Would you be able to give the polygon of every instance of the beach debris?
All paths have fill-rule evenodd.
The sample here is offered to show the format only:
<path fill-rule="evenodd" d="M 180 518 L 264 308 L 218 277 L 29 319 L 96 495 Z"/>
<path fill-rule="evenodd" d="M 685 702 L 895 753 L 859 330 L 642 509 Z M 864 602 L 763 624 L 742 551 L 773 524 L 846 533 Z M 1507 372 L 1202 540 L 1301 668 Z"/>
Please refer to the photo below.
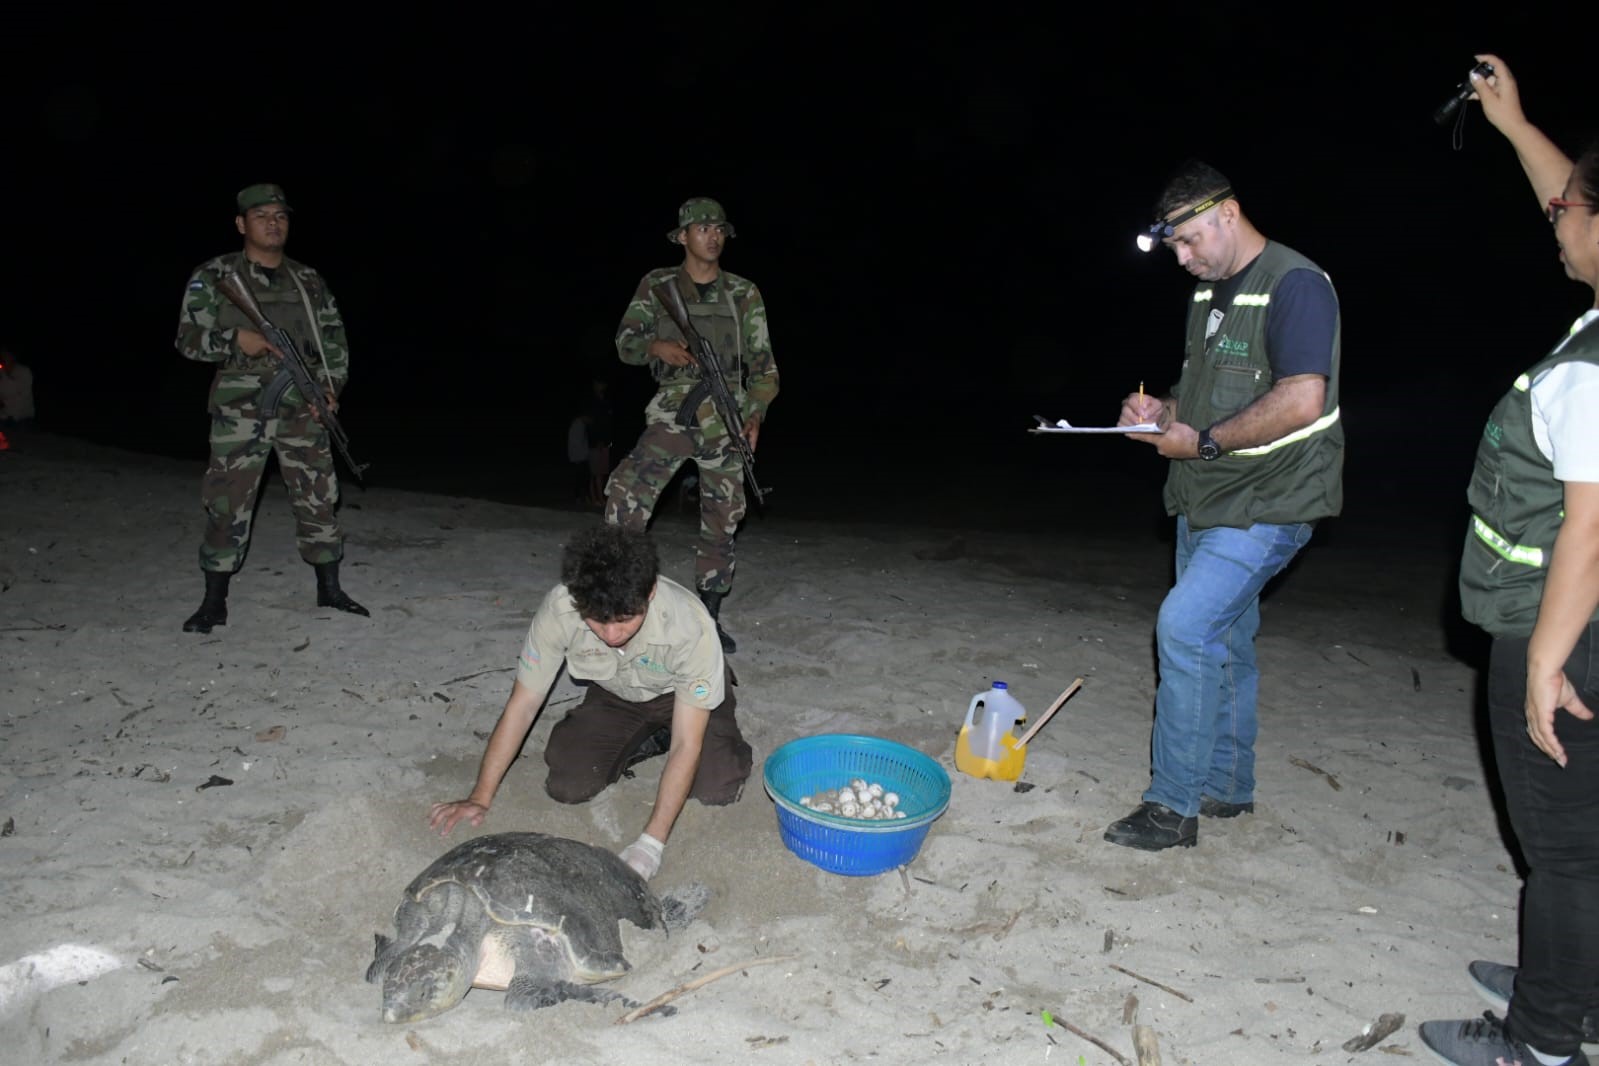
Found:
<path fill-rule="evenodd" d="M 862 820 L 893 820 L 907 817 L 904 811 L 897 810 L 901 797 L 895 792 L 886 790 L 882 784 L 857 778 L 835 790 L 825 790 L 801 797 L 800 804 L 817 812 Z"/>
<path fill-rule="evenodd" d="M 498 673 L 509 672 L 517 668 L 516 667 L 505 667 L 493 668 L 482 670 L 452 678 L 442 683 L 446 686 L 473 679 L 478 677 Z"/>
<path fill-rule="evenodd" d="M 914 891 L 911 886 L 909 876 L 905 866 L 901 865 L 897 869 L 901 879 L 906 896 L 910 897 L 914 895 Z"/>
<path fill-rule="evenodd" d="M 202 791 L 214 787 L 230 786 L 234 784 L 233 780 L 212 774 L 206 782 L 196 787 L 195 791 Z"/>
<path fill-rule="evenodd" d="M 286 734 L 286 727 L 280 724 L 261 731 L 255 734 L 255 740 L 258 742 L 274 742 L 283 739 Z"/>
<path fill-rule="evenodd" d="M 1139 1002 L 1138 998 L 1135 993 L 1129 992 L 1123 1004 L 1123 1024 L 1130 1025 L 1136 1021 Z"/>
<path fill-rule="evenodd" d="M 1420 692 L 1422 687 L 1421 678 L 1419 672 L 1416 668 L 1412 667 L 1411 672 L 1414 691 Z"/>
<path fill-rule="evenodd" d="M 1115 944 L 1115 933 L 1113 929 L 1107 928 L 1104 935 L 1102 953 L 1109 953 L 1113 948 Z"/>
<path fill-rule="evenodd" d="M 15 834 L 15 827 L 14 818 L 8 816 L 2 828 L 0 826 L 0 837 L 9 837 Z"/>
<path fill-rule="evenodd" d="M 1332 789 L 1340 791 L 1342 787 L 1336 777 L 1319 767 L 1297 756 L 1290 756 L 1288 761 L 1295 766 L 1307 770 L 1324 778 Z"/>
<path fill-rule="evenodd" d="M 309 637 L 304 642 L 299 645 L 292 648 L 292 651 L 297 653 L 306 650 L 311 642 Z"/>
<path fill-rule="evenodd" d="M 164 972 L 164 968 L 152 959 L 142 956 L 137 959 L 137 965 L 153 972 Z"/>
<path fill-rule="evenodd" d="M 1406 839 L 1406 835 L 1403 831 L 1395 830 L 1388 831 L 1388 840 L 1396 846 L 1403 845 Z"/>
<path fill-rule="evenodd" d="M 773 1037 L 761 1036 L 745 1037 L 745 1041 L 753 1050 L 782 1045 L 788 1042 L 789 1038 L 787 1035 Z"/>
<path fill-rule="evenodd" d="M 1157 1034 L 1148 1026 L 1138 1025 L 1133 1028 L 1134 1049 L 1138 1066 L 1160 1066 L 1162 1062 Z"/>
<path fill-rule="evenodd" d="M 161 770 L 148 764 L 142 764 L 131 774 L 132 778 L 142 778 L 146 770 L 152 771 L 147 779 L 157 783 L 166 783 L 170 781 L 171 777 L 170 773 Z"/>
<path fill-rule="evenodd" d="M 1189 996 L 1171 987 L 1137 973 L 1131 970 L 1116 964 L 1110 964 L 1110 968 L 1145 983 L 1169 993 L 1190 1004 L 1195 1001 Z"/>
<path fill-rule="evenodd" d="M 797 956 L 783 955 L 760 958 L 716 970 L 667 990 L 653 999 L 618 1018 L 613 1024 L 618 1025 L 627 1024 L 656 1010 L 685 994 L 722 978 L 755 966 L 791 960 Z"/>
<path fill-rule="evenodd" d="M 1031 783 L 1023 781 L 1018 781 L 1012 789 L 1016 793 L 1024 794 L 1034 789 L 1036 786 Z"/>
<path fill-rule="evenodd" d="M 1135 1066 L 1132 1062 L 1104 1041 L 1074 1025 L 1061 1016 L 1045 1011 L 1050 1025 L 1057 1025 L 1081 1039 L 1094 1045 L 1113 1057 L 1120 1066 Z"/>
<path fill-rule="evenodd" d="M 1351 1038 L 1342 1045 L 1342 1049 L 1347 1052 L 1362 1052 L 1370 1049 L 1400 1029 L 1405 1024 L 1405 1015 L 1401 1013 L 1383 1013 L 1373 1022 L 1364 1027 L 1361 1034 Z"/>

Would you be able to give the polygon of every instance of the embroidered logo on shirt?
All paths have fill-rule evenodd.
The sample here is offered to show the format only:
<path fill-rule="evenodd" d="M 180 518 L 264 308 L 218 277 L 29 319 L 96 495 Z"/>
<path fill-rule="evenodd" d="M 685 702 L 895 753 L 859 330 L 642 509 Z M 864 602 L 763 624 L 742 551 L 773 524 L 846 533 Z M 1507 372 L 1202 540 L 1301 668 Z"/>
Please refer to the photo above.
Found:
<path fill-rule="evenodd" d="M 708 698 L 709 692 L 709 686 L 707 681 L 701 679 L 694 682 L 692 690 L 694 697 L 698 700 L 704 701 Z"/>

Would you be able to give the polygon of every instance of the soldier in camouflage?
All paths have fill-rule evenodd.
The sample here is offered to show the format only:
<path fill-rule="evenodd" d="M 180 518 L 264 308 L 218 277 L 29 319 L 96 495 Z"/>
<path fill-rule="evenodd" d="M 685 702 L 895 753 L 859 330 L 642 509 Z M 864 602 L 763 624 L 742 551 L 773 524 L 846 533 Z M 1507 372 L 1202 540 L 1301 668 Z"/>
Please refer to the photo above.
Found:
<path fill-rule="evenodd" d="M 680 206 L 677 225 L 666 237 L 685 251 L 682 265 L 652 270 L 642 278 L 614 337 L 622 362 L 648 366 L 660 386 L 645 411 L 646 426 L 634 448 L 613 473 L 607 485 L 606 522 L 633 529 L 645 529 L 664 489 L 684 462 L 692 459 L 698 468 L 701 527 L 696 553 L 696 591 L 714 619 L 724 651 L 733 652 L 737 645 L 721 626 L 718 608 L 733 584 L 735 535 L 746 510 L 742 461 L 729 433 L 741 430 L 753 452 L 768 408 L 778 391 L 778 372 L 772 353 L 763 298 L 754 283 L 719 267 L 724 244 L 735 232 L 719 202 L 707 198 L 693 198 Z M 741 407 L 742 427 L 726 427 L 701 379 L 681 332 L 650 290 L 661 281 L 677 285 L 696 330 L 718 354 L 729 389 Z"/>
<path fill-rule="evenodd" d="M 218 365 L 210 391 L 210 463 L 202 483 L 202 504 L 208 520 L 198 557 L 205 580 L 204 602 L 184 623 L 183 631 L 205 633 L 227 621 L 226 600 L 230 577 L 240 568 L 248 548 L 254 509 L 269 453 L 275 450 L 295 518 L 299 553 L 316 570 L 317 604 L 364 616 L 370 613 L 340 589 L 338 570 L 344 540 L 336 515 L 338 488 L 328 435 L 282 365 L 283 355 L 216 286 L 229 271 L 237 271 L 247 282 L 268 319 L 295 340 L 312 374 L 324 385 L 330 411 L 348 379 L 348 352 L 340 312 L 325 282 L 315 270 L 284 255 L 291 209 L 280 186 L 258 183 L 238 192 L 236 228 L 244 239 L 242 251 L 213 258 L 197 267 L 188 281 L 175 346 L 185 358 Z"/>

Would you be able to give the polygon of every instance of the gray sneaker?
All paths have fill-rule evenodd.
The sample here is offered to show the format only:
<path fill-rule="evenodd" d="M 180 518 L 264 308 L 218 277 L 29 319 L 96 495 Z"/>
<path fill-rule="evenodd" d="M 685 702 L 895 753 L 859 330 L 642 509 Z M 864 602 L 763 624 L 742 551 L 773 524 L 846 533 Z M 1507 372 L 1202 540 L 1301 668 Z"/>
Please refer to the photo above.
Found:
<path fill-rule="evenodd" d="M 1518 968 L 1485 960 L 1475 960 L 1468 965 L 1468 974 L 1474 987 L 1483 999 L 1502 1013 L 1507 1012 Z M 1599 1020 L 1592 1011 L 1584 1015 L 1582 1026 L 1583 1051 L 1590 1055 L 1599 1055 Z"/>
<path fill-rule="evenodd" d="M 1536 1066 L 1538 1060 L 1527 1045 L 1509 1036 L 1500 1020 L 1486 1011 L 1482 1017 L 1468 1020 L 1432 1021 L 1421 1023 L 1419 1031 L 1423 1044 L 1436 1060 L 1449 1066 Z M 1564 1066 L 1590 1066 L 1590 1059 L 1579 1050 Z"/>

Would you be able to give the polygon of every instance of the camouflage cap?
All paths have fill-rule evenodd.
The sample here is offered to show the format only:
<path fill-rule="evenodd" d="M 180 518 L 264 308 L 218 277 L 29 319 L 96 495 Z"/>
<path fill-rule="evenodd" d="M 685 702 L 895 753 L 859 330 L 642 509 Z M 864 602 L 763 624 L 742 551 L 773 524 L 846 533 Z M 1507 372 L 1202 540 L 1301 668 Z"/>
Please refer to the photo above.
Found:
<path fill-rule="evenodd" d="M 239 191 L 236 198 L 237 207 L 241 214 L 252 208 L 272 203 L 280 204 L 287 210 L 292 210 L 281 186 L 269 183 L 251 185 Z"/>
<path fill-rule="evenodd" d="M 677 243 L 678 235 L 689 225 L 702 223 L 722 225 L 728 237 L 736 236 L 735 231 L 720 203 L 713 199 L 697 196 L 686 201 L 680 207 L 678 213 L 678 226 L 666 234 L 667 240 L 672 243 Z"/>

